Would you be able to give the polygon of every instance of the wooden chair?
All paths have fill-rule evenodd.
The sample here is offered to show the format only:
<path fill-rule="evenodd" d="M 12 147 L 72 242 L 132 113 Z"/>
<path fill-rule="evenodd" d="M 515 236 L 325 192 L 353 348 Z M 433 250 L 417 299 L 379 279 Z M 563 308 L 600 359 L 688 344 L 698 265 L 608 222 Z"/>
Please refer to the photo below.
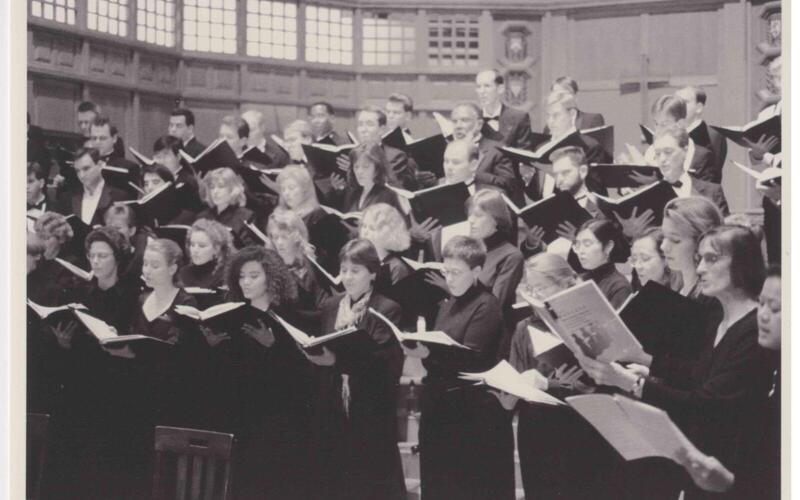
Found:
<path fill-rule="evenodd" d="M 27 424 L 26 447 L 27 454 L 26 473 L 26 498 L 30 500 L 37 500 L 40 498 L 47 454 L 47 438 L 50 416 L 47 414 L 29 413 L 27 416 Z"/>
<path fill-rule="evenodd" d="M 231 475 L 231 460 L 234 435 L 193 429 L 157 426 L 155 430 L 155 464 L 153 480 L 153 500 L 171 499 L 178 500 L 225 500 L 229 498 Z"/>

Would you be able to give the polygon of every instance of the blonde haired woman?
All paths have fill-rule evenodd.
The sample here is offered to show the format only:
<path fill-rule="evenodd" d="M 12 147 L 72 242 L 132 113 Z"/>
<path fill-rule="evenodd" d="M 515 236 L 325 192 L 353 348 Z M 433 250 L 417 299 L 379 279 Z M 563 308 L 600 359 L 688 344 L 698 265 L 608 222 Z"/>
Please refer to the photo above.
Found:
<path fill-rule="evenodd" d="M 231 168 L 224 167 L 210 171 L 202 180 L 202 190 L 203 200 L 209 207 L 198 214 L 197 219 L 208 219 L 216 221 L 230 228 L 232 233 L 235 247 L 238 248 L 257 243 L 245 226 L 245 222 L 252 222 L 255 214 L 245 206 L 247 202 L 245 192 L 245 187 L 243 181 Z"/>
<path fill-rule="evenodd" d="M 317 261 L 329 272 L 333 274 L 338 273 L 338 255 L 340 250 L 350 238 L 350 230 L 334 215 L 329 214 L 322 209 L 318 201 L 316 187 L 306 166 L 291 165 L 284 168 L 276 179 L 279 189 L 279 196 L 278 209 L 289 210 L 297 214 L 301 219 L 307 229 L 309 243 L 316 249 Z"/>

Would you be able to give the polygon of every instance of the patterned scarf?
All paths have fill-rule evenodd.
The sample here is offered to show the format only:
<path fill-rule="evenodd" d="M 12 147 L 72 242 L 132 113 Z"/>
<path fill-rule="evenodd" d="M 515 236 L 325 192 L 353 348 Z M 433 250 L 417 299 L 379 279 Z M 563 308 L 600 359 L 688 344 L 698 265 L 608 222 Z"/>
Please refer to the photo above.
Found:
<path fill-rule="evenodd" d="M 371 295 L 373 289 L 370 289 L 359 299 L 353 302 L 350 296 L 346 294 L 340 302 L 334 327 L 336 331 L 352 326 L 356 326 L 361 320 L 366 312 Z M 349 383 L 349 375 L 341 374 L 342 382 L 341 395 L 343 408 L 346 416 L 349 416 L 349 410 L 351 398 Z"/>

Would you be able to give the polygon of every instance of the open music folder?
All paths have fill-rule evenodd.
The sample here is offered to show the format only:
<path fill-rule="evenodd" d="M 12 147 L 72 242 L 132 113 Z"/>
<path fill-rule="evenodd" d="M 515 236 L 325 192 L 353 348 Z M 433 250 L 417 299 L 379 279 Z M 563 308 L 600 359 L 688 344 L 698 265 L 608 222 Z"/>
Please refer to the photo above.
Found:
<path fill-rule="evenodd" d="M 642 346 L 623 321 L 593 281 L 586 281 L 553 295 L 544 301 L 538 301 L 526 295 L 522 296 L 531 304 L 538 315 L 547 325 L 553 333 L 557 334 L 572 352 L 604 362 L 640 360 L 644 352 Z"/>
<path fill-rule="evenodd" d="M 681 450 L 694 450 L 694 446 L 663 410 L 620 395 L 597 394 L 571 396 L 566 398 L 566 402 L 591 424 L 620 454 L 627 461 L 650 457 L 661 457 L 671 459 L 677 462 Z"/>

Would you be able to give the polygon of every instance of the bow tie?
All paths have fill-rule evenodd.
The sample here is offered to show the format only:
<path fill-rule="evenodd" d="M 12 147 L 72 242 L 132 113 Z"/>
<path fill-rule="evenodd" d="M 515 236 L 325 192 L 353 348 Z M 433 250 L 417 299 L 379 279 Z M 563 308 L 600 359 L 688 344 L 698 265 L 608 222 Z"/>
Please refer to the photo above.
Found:
<path fill-rule="evenodd" d="M 484 116 L 483 119 L 484 124 L 488 124 L 493 130 L 498 131 L 499 131 L 499 115 L 495 116 Z"/>
<path fill-rule="evenodd" d="M 669 183 L 675 188 L 680 188 L 683 186 L 683 182 L 679 180 L 672 183 Z"/>
<path fill-rule="evenodd" d="M 38 210 L 42 211 L 44 207 L 45 203 L 46 200 L 43 200 L 38 203 L 34 204 L 27 203 L 27 211 L 34 210 Z"/>

